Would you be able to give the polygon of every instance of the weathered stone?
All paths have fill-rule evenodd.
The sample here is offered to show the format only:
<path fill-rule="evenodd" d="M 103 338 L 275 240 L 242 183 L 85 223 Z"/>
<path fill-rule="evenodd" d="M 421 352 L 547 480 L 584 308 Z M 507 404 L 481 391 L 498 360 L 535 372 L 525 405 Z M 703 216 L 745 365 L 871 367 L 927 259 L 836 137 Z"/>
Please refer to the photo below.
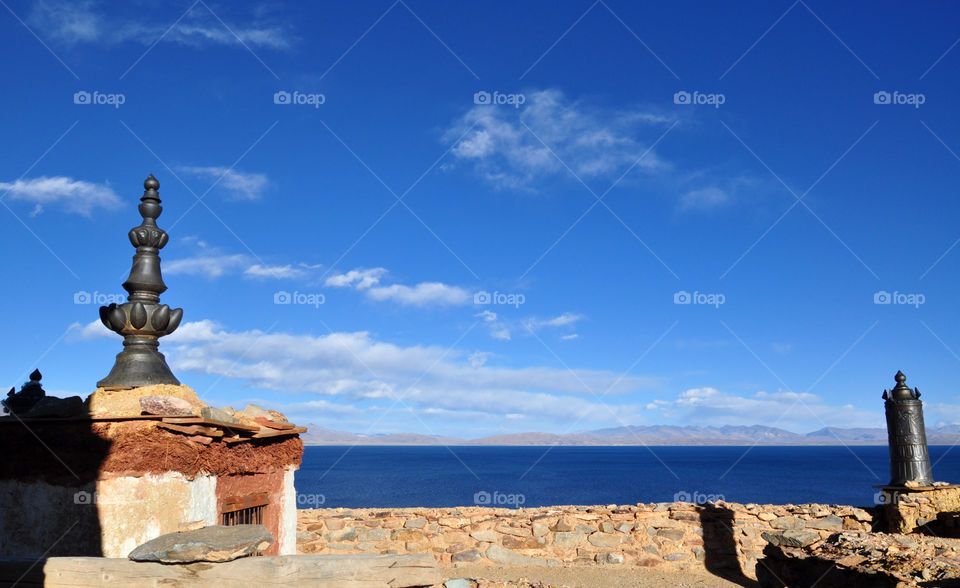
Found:
<path fill-rule="evenodd" d="M 538 566 L 548 565 L 549 566 L 555 566 L 560 563 L 553 559 L 540 558 L 527 556 L 515 553 L 498 545 L 494 544 L 487 549 L 485 555 L 490 561 L 504 565 L 523 566 L 533 565 Z"/>
<path fill-rule="evenodd" d="M 523 549 L 536 549 L 544 545 L 545 540 L 541 538 L 525 537 L 519 537 L 508 535 L 503 538 L 502 544 L 505 547 L 512 550 Z"/>
<path fill-rule="evenodd" d="M 691 554 L 687 553 L 676 553 L 672 554 L 665 555 L 663 559 L 667 561 L 681 561 L 686 560 L 691 558 Z"/>
<path fill-rule="evenodd" d="M 586 534 L 590 534 L 597 531 L 597 528 L 591 525 L 585 524 L 577 524 L 574 530 L 578 532 Z"/>
<path fill-rule="evenodd" d="M 201 407 L 201 417 L 206 420 L 227 423 L 236 423 L 239 421 L 226 411 L 218 408 L 207 406 Z"/>
<path fill-rule="evenodd" d="M 688 511 L 674 511 L 669 514 L 670 519 L 674 520 L 689 521 L 699 521 L 700 517 L 699 513 Z"/>
<path fill-rule="evenodd" d="M 494 531 L 507 535 L 512 535 L 518 537 L 531 537 L 532 533 L 531 529 L 523 527 L 498 526 Z"/>
<path fill-rule="evenodd" d="M 170 563 L 210 562 L 224 562 L 261 552 L 273 544 L 274 538 L 263 525 L 236 525 L 234 526 L 212 526 L 192 531 L 162 535 L 137 547 L 128 555 L 129 559 L 136 561 Z"/>
<path fill-rule="evenodd" d="M 792 516 L 788 516 L 784 517 L 779 517 L 769 522 L 771 528 L 784 530 L 795 529 L 801 529 L 805 527 L 806 523 L 802 520 Z"/>
<path fill-rule="evenodd" d="M 428 543 L 423 541 L 413 541 L 409 542 L 406 542 L 405 545 L 406 550 L 411 553 L 425 553 L 429 551 L 430 547 Z"/>
<path fill-rule="evenodd" d="M 621 564 L 624 562 L 624 558 L 623 554 L 614 552 L 603 552 L 596 555 L 596 559 L 597 563 L 604 564 Z"/>
<path fill-rule="evenodd" d="M 561 518 L 551 529 L 552 531 L 557 532 L 570 532 L 574 531 L 574 527 L 566 521 Z"/>
<path fill-rule="evenodd" d="M 777 518 L 775 514 L 768 512 L 761 512 L 756 516 L 762 521 L 771 521 Z"/>
<path fill-rule="evenodd" d="M 606 533 L 613 533 L 615 529 L 613 523 L 604 521 L 600 523 L 599 528 L 601 532 Z"/>
<path fill-rule="evenodd" d="M 379 528 L 370 528 L 359 533 L 358 538 L 359 541 L 381 541 L 389 539 L 390 533 L 388 530 Z"/>
<path fill-rule="evenodd" d="M 549 533 L 549 529 L 547 525 L 535 521 L 532 525 L 532 532 L 534 537 L 543 537 Z"/>
<path fill-rule="evenodd" d="M 595 532 L 588 537 L 588 542 L 597 547 L 615 547 L 620 545 L 622 536 L 601 532 Z"/>
<path fill-rule="evenodd" d="M 256 418 L 262 418 L 268 420 L 274 420 L 274 419 L 270 412 L 255 404 L 248 404 L 243 411 L 234 414 L 236 417 L 249 419 L 252 420 Z"/>
<path fill-rule="evenodd" d="M 482 559 L 482 555 L 479 551 L 475 549 L 470 550 L 458 553 L 454 553 L 451 557 L 451 561 L 455 563 L 462 562 L 474 562 Z"/>
<path fill-rule="evenodd" d="M 425 536 L 421 531 L 415 530 L 398 530 L 391 531 L 391 539 L 397 541 L 407 542 L 424 540 Z"/>
<path fill-rule="evenodd" d="M 680 529 L 672 528 L 666 529 L 660 529 L 656 531 L 656 536 L 666 538 L 674 541 L 678 541 L 682 540 L 684 536 L 684 532 Z"/>
<path fill-rule="evenodd" d="M 552 544 L 556 547 L 565 548 L 574 547 L 580 544 L 586 537 L 583 533 L 571 532 L 558 532 L 554 534 Z"/>
<path fill-rule="evenodd" d="M 471 537 L 476 540 L 482 542 L 496 543 L 498 540 L 498 535 L 492 530 L 477 530 L 470 533 Z"/>
<path fill-rule="evenodd" d="M 352 527 L 348 527 L 340 530 L 332 531 L 324 535 L 324 539 L 329 542 L 345 542 L 356 541 L 358 534 L 356 529 Z"/>
<path fill-rule="evenodd" d="M 839 531 L 843 529 L 843 519 L 842 519 L 832 514 L 823 519 L 810 521 L 806 522 L 806 528 L 833 531 Z"/>
<path fill-rule="evenodd" d="M 462 578 L 456 578 L 446 581 L 444 584 L 444 588 L 472 588 L 475 584 L 470 580 Z"/>
<path fill-rule="evenodd" d="M 140 409 L 144 413 L 153 415 L 174 416 L 190 416 L 194 415 L 194 406 L 189 402 L 181 398 L 170 396 L 151 395 L 139 398 Z"/>
<path fill-rule="evenodd" d="M 617 531 L 624 533 L 630 533 L 634 527 L 634 523 L 620 523 L 616 528 Z"/>
<path fill-rule="evenodd" d="M 763 532 L 761 535 L 764 539 L 773 545 L 787 547 L 803 547 L 811 544 L 820 539 L 818 532 L 809 530 L 789 529 L 779 532 Z"/>
<path fill-rule="evenodd" d="M 419 518 L 409 519 L 404 522 L 404 528 L 422 529 L 426 524 L 426 519 L 423 517 L 417 517 Z"/>
<path fill-rule="evenodd" d="M 342 529 L 345 525 L 345 521 L 342 519 L 327 519 L 324 521 L 327 529 L 332 531 L 334 530 L 338 530 Z"/>

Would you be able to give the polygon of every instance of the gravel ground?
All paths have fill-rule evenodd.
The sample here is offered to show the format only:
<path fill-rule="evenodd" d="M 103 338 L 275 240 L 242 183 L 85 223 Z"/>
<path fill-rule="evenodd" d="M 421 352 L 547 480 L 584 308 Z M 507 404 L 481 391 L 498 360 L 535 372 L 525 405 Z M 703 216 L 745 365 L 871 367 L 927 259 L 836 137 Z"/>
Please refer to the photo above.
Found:
<path fill-rule="evenodd" d="M 560 567 L 533 566 L 495 567 L 488 565 L 467 565 L 457 566 L 441 565 L 440 570 L 445 578 L 470 578 L 491 581 L 488 585 L 492 588 L 519 586 L 555 586 L 593 588 L 615 587 L 622 588 L 672 587 L 703 588 L 735 587 L 745 585 L 726 580 L 703 570 L 659 570 L 652 568 L 623 568 L 580 566 Z M 748 586 L 758 586 L 755 582 L 749 581 Z"/>

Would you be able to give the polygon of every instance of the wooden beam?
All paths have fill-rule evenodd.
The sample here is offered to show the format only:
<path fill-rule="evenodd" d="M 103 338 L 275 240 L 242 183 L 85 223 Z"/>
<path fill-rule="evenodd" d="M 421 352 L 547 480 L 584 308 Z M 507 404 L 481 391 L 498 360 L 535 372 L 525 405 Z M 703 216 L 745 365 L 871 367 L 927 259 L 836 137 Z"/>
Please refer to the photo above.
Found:
<path fill-rule="evenodd" d="M 93 557 L 54 557 L 39 561 L 28 559 L 0 559 L 0 585 L 16 584 L 23 587 L 72 588 L 79 586 L 176 586 L 180 587 L 231 586 L 305 586 L 329 588 L 403 588 L 441 584 L 444 580 L 433 557 L 428 554 L 406 555 L 312 555 L 248 557 L 223 563 L 168 564 Z"/>

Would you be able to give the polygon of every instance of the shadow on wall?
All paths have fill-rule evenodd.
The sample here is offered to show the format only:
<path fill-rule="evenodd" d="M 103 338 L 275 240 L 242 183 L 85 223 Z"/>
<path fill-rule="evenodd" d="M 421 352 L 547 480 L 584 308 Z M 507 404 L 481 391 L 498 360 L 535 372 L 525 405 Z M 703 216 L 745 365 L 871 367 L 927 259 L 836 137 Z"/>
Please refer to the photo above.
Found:
<path fill-rule="evenodd" d="M 734 531 L 734 512 L 727 508 L 706 504 L 699 508 L 700 521 L 703 532 L 704 565 L 707 571 L 726 580 L 745 587 L 759 587 L 759 583 L 745 575 L 737 555 L 737 543 Z"/>
<path fill-rule="evenodd" d="M 105 425 L 82 421 L 25 420 L 15 417 L 0 422 L 0 438 L 5 451 L 0 461 L 0 556 L 8 561 L 0 567 L 0 584 L 28 586 L 38 582 L 42 585 L 44 558 L 54 556 L 103 556 L 96 490 L 96 484 L 99 472 L 110 451 L 111 442 L 97 431 Z"/>

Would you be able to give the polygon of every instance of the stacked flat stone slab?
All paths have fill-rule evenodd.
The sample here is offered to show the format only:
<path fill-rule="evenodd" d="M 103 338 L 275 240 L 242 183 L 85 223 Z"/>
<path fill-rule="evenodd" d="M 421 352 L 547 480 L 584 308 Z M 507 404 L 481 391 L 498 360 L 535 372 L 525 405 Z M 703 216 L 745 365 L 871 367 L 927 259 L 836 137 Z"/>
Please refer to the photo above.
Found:
<path fill-rule="evenodd" d="M 765 532 L 821 540 L 843 529 L 870 530 L 877 511 L 844 506 L 808 505 L 767 505 L 723 503 L 708 506 L 685 503 L 527 508 L 517 510 L 475 507 L 435 509 L 327 509 L 299 510 L 298 547 L 299 553 L 430 553 L 441 563 L 487 563 L 493 565 L 563 565 L 567 564 L 690 567 L 708 566 L 738 568 L 750 577 L 768 542 L 761 536 Z"/>

